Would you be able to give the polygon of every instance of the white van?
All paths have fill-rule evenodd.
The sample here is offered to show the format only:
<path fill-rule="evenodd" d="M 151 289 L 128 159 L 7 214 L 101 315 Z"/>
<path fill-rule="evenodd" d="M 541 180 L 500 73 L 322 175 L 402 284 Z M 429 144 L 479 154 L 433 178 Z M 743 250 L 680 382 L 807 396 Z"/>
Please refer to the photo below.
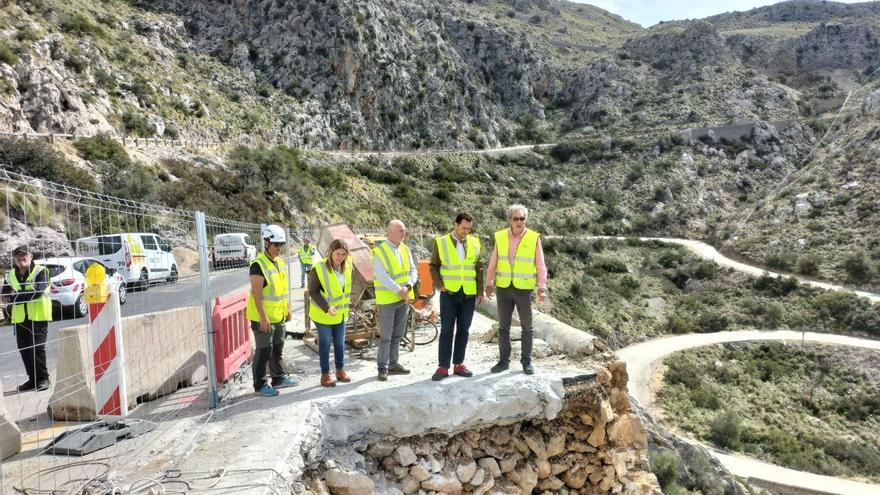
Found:
<path fill-rule="evenodd" d="M 81 238 L 76 241 L 76 251 L 78 255 L 98 259 L 106 265 L 117 270 L 124 278 L 127 284 L 139 290 L 146 290 L 150 283 L 162 281 L 175 282 L 178 278 L 178 269 L 171 248 L 170 242 L 153 233 L 122 233 Z"/>
<path fill-rule="evenodd" d="M 213 245 L 211 251 L 211 258 L 214 269 L 226 266 L 247 266 L 256 258 L 257 250 L 247 233 L 228 233 L 226 234 L 219 234 L 215 236 Z"/>

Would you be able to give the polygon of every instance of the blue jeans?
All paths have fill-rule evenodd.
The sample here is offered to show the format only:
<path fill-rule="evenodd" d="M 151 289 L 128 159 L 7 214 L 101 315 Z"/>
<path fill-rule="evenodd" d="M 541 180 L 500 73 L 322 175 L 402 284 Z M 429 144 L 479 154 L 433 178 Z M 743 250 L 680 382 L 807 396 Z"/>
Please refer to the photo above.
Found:
<path fill-rule="evenodd" d="M 450 293 L 446 291 L 440 291 L 440 306 L 441 326 L 439 344 L 439 366 L 448 369 L 450 368 L 450 358 L 453 365 L 463 364 L 469 337 L 469 331 L 476 305 L 476 295 L 467 296 L 462 289 L 455 293 Z"/>
<path fill-rule="evenodd" d="M 334 325 L 328 325 L 316 323 L 319 339 L 319 356 L 321 373 L 326 374 L 330 372 L 329 367 L 329 351 L 332 339 L 334 350 L 335 370 L 342 370 L 344 366 L 344 353 L 345 321 Z"/>

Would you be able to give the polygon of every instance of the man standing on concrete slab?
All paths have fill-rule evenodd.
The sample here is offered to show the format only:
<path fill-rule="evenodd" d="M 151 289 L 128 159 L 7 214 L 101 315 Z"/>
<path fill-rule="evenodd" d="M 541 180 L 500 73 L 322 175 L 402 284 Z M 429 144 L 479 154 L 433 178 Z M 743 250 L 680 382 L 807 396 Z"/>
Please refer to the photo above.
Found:
<path fill-rule="evenodd" d="M 434 287 L 440 289 L 440 307 L 441 325 L 438 355 L 438 367 L 432 377 L 432 381 L 438 381 L 449 376 L 450 360 L 453 366 L 453 375 L 469 377 L 474 375 L 464 364 L 469 331 L 476 305 L 482 302 L 483 296 L 481 245 L 477 237 L 470 235 L 473 224 L 473 217 L 466 213 L 459 213 L 455 219 L 453 231 L 449 234 L 435 238 L 432 248 L 430 270 Z"/>
<path fill-rule="evenodd" d="M 48 389 L 50 385 L 49 374 L 47 368 L 45 345 L 48 333 L 48 326 L 52 313 L 48 272 L 44 266 L 33 264 L 33 255 L 27 245 L 20 245 L 13 250 L 12 255 L 14 267 L 6 275 L 2 291 L 3 301 L 10 305 L 10 321 L 15 327 L 15 334 L 18 348 L 29 380 L 18 386 L 17 390 L 21 392 L 35 389 L 39 391 Z"/>
<path fill-rule="evenodd" d="M 251 289 L 247 303 L 246 314 L 255 337 L 256 350 L 252 365 L 254 386 L 257 395 L 266 396 L 278 396 L 278 389 L 298 385 L 297 380 L 284 374 L 282 366 L 282 359 L 285 334 L 285 323 L 291 320 L 291 313 L 288 293 L 289 289 L 286 262 L 280 254 L 286 243 L 286 233 L 279 225 L 268 225 L 263 232 L 264 249 L 250 265 L 250 281 Z M 271 376 L 271 385 L 266 380 L 266 369 L 268 365 Z"/>
<path fill-rule="evenodd" d="M 495 245 L 488 265 L 485 291 L 487 297 L 492 297 L 493 281 L 498 290 L 497 306 L 499 326 L 498 338 L 500 357 L 499 362 L 491 368 L 491 372 L 498 373 L 508 369 L 511 352 L 510 330 L 513 309 L 517 309 L 522 330 L 521 349 L 521 363 L 525 374 L 533 374 L 534 370 L 531 361 L 532 342 L 533 338 L 531 296 L 537 286 L 537 303 L 542 302 L 546 296 L 547 273 L 539 234 L 525 227 L 529 209 L 519 204 L 508 207 L 507 218 L 510 228 L 499 231 L 494 234 Z"/>
<path fill-rule="evenodd" d="M 315 249 L 311 244 L 310 238 L 306 237 L 303 244 L 299 250 L 298 255 L 301 266 L 301 288 L 304 287 L 308 276 L 308 272 L 311 270 L 314 260 L 317 256 Z"/>
<path fill-rule="evenodd" d="M 373 251 L 374 285 L 376 304 L 379 316 L 380 336 L 379 348 L 377 354 L 378 380 L 386 382 L 389 374 L 408 374 L 411 372 L 398 363 L 400 343 L 405 331 L 409 312 L 409 305 L 414 299 L 413 287 L 418 279 L 418 268 L 412 257 L 410 250 L 403 242 L 407 232 L 403 222 L 396 219 L 387 223 L 386 230 L 386 240 L 377 244 Z"/>

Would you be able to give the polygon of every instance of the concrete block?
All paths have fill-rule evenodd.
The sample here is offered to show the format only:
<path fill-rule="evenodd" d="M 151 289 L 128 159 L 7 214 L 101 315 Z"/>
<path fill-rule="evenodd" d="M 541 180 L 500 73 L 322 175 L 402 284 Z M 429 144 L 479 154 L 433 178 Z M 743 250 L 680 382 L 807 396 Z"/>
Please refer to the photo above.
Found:
<path fill-rule="evenodd" d="M 20 452 L 22 447 L 22 437 L 21 432 L 14 420 L 9 414 L 5 404 L 5 398 L 0 395 L 0 454 L 3 460 Z"/>
<path fill-rule="evenodd" d="M 206 380 L 207 373 L 204 348 L 205 344 L 202 307 L 189 307 L 123 318 L 122 325 L 124 335 L 123 344 L 124 364 L 126 372 L 126 386 L 129 408 L 133 408 L 139 400 L 152 400 L 175 391 L 181 386 L 186 386 Z M 59 335 L 57 374 L 56 383 L 48 408 L 49 416 L 56 420 L 81 421 L 96 419 L 94 372 L 87 325 L 62 329 Z"/>

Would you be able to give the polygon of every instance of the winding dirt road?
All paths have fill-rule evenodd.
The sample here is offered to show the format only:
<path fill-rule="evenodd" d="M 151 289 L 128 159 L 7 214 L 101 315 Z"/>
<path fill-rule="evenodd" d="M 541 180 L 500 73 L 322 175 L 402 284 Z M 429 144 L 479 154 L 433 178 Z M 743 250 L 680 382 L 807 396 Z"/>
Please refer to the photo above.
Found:
<path fill-rule="evenodd" d="M 618 356 L 627 363 L 630 394 L 650 412 L 654 401 L 650 385 L 653 375 L 662 362 L 663 358 L 677 351 L 725 342 L 754 341 L 801 341 L 858 347 L 880 351 L 880 341 L 830 334 L 784 330 L 772 331 L 746 330 L 739 331 L 670 336 L 632 345 L 617 351 Z M 880 495 L 880 486 L 789 469 L 748 457 L 725 452 L 704 444 L 700 444 L 708 450 L 732 473 L 741 477 L 799 489 L 811 493 L 821 493 L 835 495 Z M 643 237 L 642 240 L 653 240 L 682 245 L 704 258 L 713 260 L 720 265 L 757 276 L 764 274 L 777 277 L 784 275 L 729 259 L 705 242 L 681 239 Z M 854 290 L 842 286 L 798 277 L 801 283 L 825 289 L 851 292 L 874 302 L 880 302 L 880 295 Z M 625 239 L 618 237 L 603 237 L 615 239 Z"/>

